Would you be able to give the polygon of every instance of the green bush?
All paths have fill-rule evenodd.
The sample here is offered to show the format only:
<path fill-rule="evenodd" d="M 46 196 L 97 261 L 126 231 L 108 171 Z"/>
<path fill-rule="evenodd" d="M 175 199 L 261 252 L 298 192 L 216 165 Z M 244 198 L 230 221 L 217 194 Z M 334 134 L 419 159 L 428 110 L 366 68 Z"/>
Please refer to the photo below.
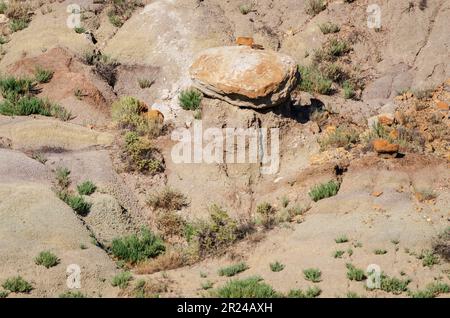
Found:
<path fill-rule="evenodd" d="M 56 176 L 55 179 L 56 177 L 57 186 L 62 189 L 67 188 L 70 184 L 70 173 L 71 173 L 69 169 L 65 167 L 57 167 L 55 172 Z"/>
<path fill-rule="evenodd" d="M 124 161 L 127 163 L 127 170 L 132 171 L 138 171 L 142 173 L 148 173 L 152 175 L 164 171 L 164 165 L 160 158 L 158 150 L 154 147 L 152 142 L 146 137 L 140 137 L 137 133 L 133 132 L 128 132 L 125 136 L 125 153 L 123 157 Z"/>
<path fill-rule="evenodd" d="M 77 190 L 80 195 L 89 195 L 93 194 L 96 190 L 97 188 L 94 183 L 90 182 L 92 181 L 87 180 L 77 186 Z"/>
<path fill-rule="evenodd" d="M 305 11 L 308 15 L 314 16 L 325 10 L 326 6 L 326 3 L 322 0 L 308 0 L 306 4 Z"/>
<path fill-rule="evenodd" d="M 7 9 L 7 4 L 3 1 L 1 1 L 0 4 L 0 14 L 5 14 L 5 13 Z"/>
<path fill-rule="evenodd" d="M 400 294 L 408 290 L 408 284 L 412 281 L 409 279 L 402 280 L 394 277 L 390 277 L 386 275 L 383 273 L 381 276 L 381 290 L 391 293 L 396 294 Z"/>
<path fill-rule="evenodd" d="M 113 121 L 115 121 L 121 129 L 126 129 L 134 131 L 141 135 L 147 133 L 148 129 L 148 125 L 146 120 L 140 114 L 145 111 L 145 104 L 133 97 L 126 96 L 121 98 L 117 101 L 112 104 L 111 113 Z"/>
<path fill-rule="evenodd" d="M 281 263 L 277 261 L 275 262 L 270 264 L 270 268 L 272 272 L 278 272 L 282 271 L 285 267 L 285 265 L 281 264 Z"/>
<path fill-rule="evenodd" d="M 132 274 L 128 271 L 124 271 L 126 272 L 122 272 L 113 277 L 111 284 L 115 287 L 119 287 L 121 289 L 128 287 L 130 279 L 131 281 L 132 279 Z"/>
<path fill-rule="evenodd" d="M 281 296 L 268 284 L 262 282 L 262 278 L 258 277 L 250 277 L 250 278 L 239 280 L 232 280 L 228 282 L 222 287 L 216 290 L 212 295 L 222 298 L 276 298 Z"/>
<path fill-rule="evenodd" d="M 306 269 L 303 271 L 304 277 L 307 280 L 316 283 L 321 281 L 321 272 L 319 269 L 313 268 L 308 268 L 310 269 Z"/>
<path fill-rule="evenodd" d="M 365 271 L 361 269 L 356 268 L 354 265 L 348 263 L 347 265 L 346 263 L 347 271 L 347 277 L 349 280 L 356 281 L 362 281 L 362 280 L 366 279 Z"/>
<path fill-rule="evenodd" d="M 316 202 L 325 198 L 331 197 L 336 195 L 338 193 L 340 186 L 340 184 L 332 180 L 332 181 L 318 185 L 314 186 L 309 193 L 309 195 L 312 199 L 315 203 Z"/>
<path fill-rule="evenodd" d="M 236 221 L 229 216 L 225 210 L 216 205 L 212 205 L 210 208 L 210 222 L 201 222 L 198 227 L 196 235 L 198 246 L 200 256 L 204 256 L 222 251 L 228 246 L 235 242 L 238 237 L 238 227 Z"/>
<path fill-rule="evenodd" d="M 0 79 L 0 90 L 4 100 L 0 104 L 0 114 L 11 116 L 26 116 L 34 114 L 46 116 L 52 116 L 64 120 L 68 120 L 71 118 L 71 114 L 62 107 L 56 104 L 51 103 L 49 100 L 39 98 L 32 95 L 35 93 L 35 86 L 32 80 L 25 78 L 8 77 Z"/>
<path fill-rule="evenodd" d="M 333 147 L 335 148 L 342 147 L 346 149 L 350 149 L 352 145 L 356 144 L 360 140 L 358 132 L 354 129 L 350 127 L 345 126 L 337 127 L 335 131 L 329 133 L 324 135 L 323 137 L 318 140 L 321 150 L 325 150 Z"/>
<path fill-rule="evenodd" d="M 421 253 L 418 257 L 421 261 L 422 259 L 422 265 L 425 267 L 430 267 L 430 268 L 434 265 L 439 264 L 439 260 L 438 256 L 435 255 L 433 251 L 427 250 L 425 250 L 421 252 Z"/>
<path fill-rule="evenodd" d="M 91 203 L 86 202 L 85 199 L 81 196 L 68 195 L 65 201 L 76 213 L 82 216 L 86 216 L 90 211 L 91 205 Z"/>
<path fill-rule="evenodd" d="M 248 269 L 249 268 L 245 263 L 241 262 L 242 263 L 235 264 L 227 267 L 221 268 L 218 272 L 219 276 L 222 276 L 231 277 Z"/>
<path fill-rule="evenodd" d="M 342 258 L 342 257 L 345 253 L 345 251 L 339 250 L 337 252 L 336 250 L 333 254 L 333 257 L 336 258 Z"/>
<path fill-rule="evenodd" d="M 260 217 L 261 224 L 265 227 L 264 228 L 268 229 L 272 228 L 275 222 L 275 217 L 276 211 L 272 206 L 272 205 L 266 202 L 263 202 L 257 206 L 257 208 L 256 212 Z"/>
<path fill-rule="evenodd" d="M 9 292 L 4 290 L 1 290 L 0 293 L 0 298 L 7 298 L 9 294 Z"/>
<path fill-rule="evenodd" d="M 24 29 L 28 27 L 29 23 L 28 19 L 24 19 L 22 18 L 20 19 L 12 19 L 10 22 L 10 28 L 12 32 L 16 32 Z"/>
<path fill-rule="evenodd" d="M 434 298 L 440 295 L 441 294 L 445 294 L 450 292 L 450 286 L 447 284 L 440 282 L 435 282 L 428 285 L 427 285 L 426 289 L 413 292 L 410 292 L 409 295 L 410 296 L 414 298 Z"/>
<path fill-rule="evenodd" d="M 29 293 L 33 288 L 31 284 L 26 281 L 20 276 L 15 276 L 17 277 L 12 277 L 7 279 L 2 285 L 3 288 L 11 292 L 18 293 Z"/>
<path fill-rule="evenodd" d="M 153 258 L 161 254 L 165 251 L 165 246 L 163 241 L 157 236 L 153 234 L 150 230 L 143 228 L 138 235 L 135 234 L 121 238 L 117 238 L 112 241 L 111 250 L 112 254 L 119 259 L 132 263 L 136 263 L 145 260 L 149 258 Z"/>
<path fill-rule="evenodd" d="M 343 84 L 342 89 L 343 87 L 343 95 L 345 99 L 350 99 L 354 98 L 356 94 L 355 91 L 354 85 L 350 82 L 349 81 L 345 81 Z"/>
<path fill-rule="evenodd" d="M 302 66 L 299 66 L 300 77 L 299 88 L 303 91 L 322 94 L 326 95 L 330 95 L 332 92 L 332 81 L 321 73 L 319 69 L 315 66 L 311 65 L 306 67 Z"/>
<path fill-rule="evenodd" d="M 85 33 L 86 31 L 87 30 L 83 27 L 75 27 L 74 30 L 76 33 L 81 34 Z"/>
<path fill-rule="evenodd" d="M 338 25 L 331 22 L 327 22 L 327 23 L 320 24 L 319 27 L 321 31 L 323 34 L 336 33 L 340 31 L 340 27 Z"/>
<path fill-rule="evenodd" d="M 336 243 L 339 244 L 345 243 L 349 241 L 346 235 L 342 235 L 338 237 L 335 240 Z"/>
<path fill-rule="evenodd" d="M 27 95 L 31 95 L 34 90 L 35 90 L 35 86 L 32 79 L 26 78 L 17 78 L 13 76 L 4 77 L 0 78 L 0 89 L 1 93 L 4 98 L 13 102 L 17 101 L 21 97 Z"/>
<path fill-rule="evenodd" d="M 58 264 L 60 260 L 59 259 L 56 255 L 49 251 L 43 251 L 39 253 L 39 254 L 35 259 L 36 266 L 37 265 L 41 265 L 47 268 L 53 267 L 57 265 Z"/>
<path fill-rule="evenodd" d="M 35 71 L 35 80 L 39 83 L 47 83 L 52 79 L 54 72 L 54 71 L 46 69 L 39 67 L 37 67 Z"/>
<path fill-rule="evenodd" d="M 304 293 L 304 291 L 300 289 L 296 289 L 290 290 L 287 296 L 289 298 L 314 298 L 318 297 L 321 293 L 321 289 L 315 286 L 313 287 L 309 287 Z"/>
<path fill-rule="evenodd" d="M 181 107 L 185 110 L 197 110 L 200 106 L 200 105 L 202 98 L 202 94 L 196 90 L 194 89 L 188 89 L 183 91 L 182 91 L 179 96 L 179 102 Z"/>

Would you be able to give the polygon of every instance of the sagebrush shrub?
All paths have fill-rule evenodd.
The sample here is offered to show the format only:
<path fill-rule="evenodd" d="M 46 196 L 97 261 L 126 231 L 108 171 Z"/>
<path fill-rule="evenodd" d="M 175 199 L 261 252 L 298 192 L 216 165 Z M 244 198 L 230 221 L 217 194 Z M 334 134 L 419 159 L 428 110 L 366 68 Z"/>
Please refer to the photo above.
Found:
<path fill-rule="evenodd" d="M 94 183 L 93 183 L 89 180 L 87 180 L 77 186 L 77 190 L 80 195 L 89 195 L 93 194 L 96 190 L 97 188 Z"/>
<path fill-rule="evenodd" d="M 121 238 L 117 238 L 112 241 L 111 247 L 111 251 L 113 255 L 122 260 L 132 263 L 136 263 L 149 258 L 153 258 L 161 254 L 165 251 L 165 245 L 162 239 L 152 233 L 149 229 L 143 228 L 139 234 L 135 234 Z"/>
<path fill-rule="evenodd" d="M 317 202 L 318 201 L 322 199 L 334 196 L 338 193 L 340 186 L 341 185 L 337 182 L 332 180 L 332 181 L 314 186 L 309 193 L 309 194 L 313 201 Z"/>
<path fill-rule="evenodd" d="M 200 106 L 200 105 L 202 98 L 202 94 L 198 91 L 194 89 L 188 89 L 183 91 L 182 91 L 179 96 L 179 102 L 181 107 L 185 110 L 197 110 Z"/>
<path fill-rule="evenodd" d="M 37 265 L 41 265 L 47 268 L 53 267 L 57 265 L 58 264 L 60 260 L 59 259 L 56 255 L 49 251 L 43 251 L 39 253 L 39 255 L 35 258 L 35 262 Z"/>
<path fill-rule="evenodd" d="M 228 282 L 222 287 L 218 288 L 212 295 L 222 298 L 276 298 L 280 296 L 271 286 L 263 282 L 261 277 L 251 277 L 250 278 L 239 280 L 232 280 Z"/>
<path fill-rule="evenodd" d="M 31 284 L 25 280 L 20 276 L 15 276 L 17 277 L 12 277 L 7 279 L 2 285 L 3 288 L 11 292 L 18 293 L 29 293 L 33 288 Z"/>

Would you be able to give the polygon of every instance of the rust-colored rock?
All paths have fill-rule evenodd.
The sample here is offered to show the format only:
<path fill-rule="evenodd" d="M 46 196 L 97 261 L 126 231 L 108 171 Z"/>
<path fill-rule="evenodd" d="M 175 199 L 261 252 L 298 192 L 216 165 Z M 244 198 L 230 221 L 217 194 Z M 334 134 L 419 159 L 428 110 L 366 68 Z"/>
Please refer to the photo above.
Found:
<path fill-rule="evenodd" d="M 436 101 L 436 105 L 438 109 L 447 111 L 449 110 L 449 106 L 448 103 L 441 101 L 437 100 L 439 101 Z"/>
<path fill-rule="evenodd" d="M 399 145 L 390 143 L 387 140 L 383 139 L 378 139 L 373 141 L 373 146 L 375 150 L 378 154 L 394 154 L 398 153 L 399 149 Z"/>
<path fill-rule="evenodd" d="M 152 122 L 157 122 L 162 124 L 164 121 L 164 115 L 158 110 L 152 109 L 144 113 L 143 114 L 144 117 L 147 121 Z"/>
<path fill-rule="evenodd" d="M 385 115 L 379 115 L 378 118 L 378 122 L 383 125 L 390 126 L 394 123 L 394 118 L 391 114 L 391 116 Z"/>
<path fill-rule="evenodd" d="M 254 44 L 254 39 L 251 37 L 238 37 L 236 40 L 236 44 L 239 45 L 247 46 L 252 47 L 255 43 Z"/>
<path fill-rule="evenodd" d="M 297 64 L 291 57 L 276 52 L 255 50 L 246 46 L 230 46 L 213 48 L 205 50 L 198 55 L 190 68 L 190 73 L 196 87 L 206 95 L 225 100 L 233 105 L 261 109 L 275 106 L 285 101 L 288 97 L 297 80 Z"/>

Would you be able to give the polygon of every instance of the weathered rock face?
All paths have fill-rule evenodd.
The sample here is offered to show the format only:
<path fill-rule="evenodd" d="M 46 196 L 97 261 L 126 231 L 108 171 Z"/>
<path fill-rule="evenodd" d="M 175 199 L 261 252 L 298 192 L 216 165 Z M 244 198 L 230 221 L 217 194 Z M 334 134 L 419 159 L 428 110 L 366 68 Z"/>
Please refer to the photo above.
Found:
<path fill-rule="evenodd" d="M 199 54 L 190 68 L 190 73 L 196 87 L 206 95 L 222 99 L 234 105 L 255 108 L 266 108 L 275 106 L 286 100 L 295 84 L 297 79 L 297 63 L 289 56 L 270 51 L 255 50 L 245 46 L 231 46 L 207 49 Z"/>

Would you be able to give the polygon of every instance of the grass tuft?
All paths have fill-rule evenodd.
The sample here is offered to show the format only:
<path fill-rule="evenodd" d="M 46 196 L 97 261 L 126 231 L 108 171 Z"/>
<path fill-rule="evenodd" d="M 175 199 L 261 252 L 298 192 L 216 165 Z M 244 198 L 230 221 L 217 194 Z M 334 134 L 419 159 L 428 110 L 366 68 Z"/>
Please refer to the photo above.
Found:
<path fill-rule="evenodd" d="M 35 264 L 37 265 L 41 265 L 47 268 L 53 267 L 57 265 L 60 261 L 58 257 L 56 255 L 49 251 L 43 251 L 39 253 L 39 254 L 35 259 Z"/>
<path fill-rule="evenodd" d="M 230 277 L 234 276 L 248 269 L 249 268 L 245 263 L 241 262 L 242 263 L 235 264 L 227 267 L 221 268 L 218 272 L 219 276 L 223 276 Z"/>
<path fill-rule="evenodd" d="M 304 278 L 309 281 L 316 283 L 320 282 L 321 280 L 321 271 L 318 269 L 314 268 L 311 268 L 303 270 Z"/>
<path fill-rule="evenodd" d="M 320 200 L 334 196 L 338 193 L 340 186 L 341 185 L 337 182 L 332 180 L 332 181 L 314 186 L 309 193 L 309 195 L 314 202 L 316 202 Z"/>

